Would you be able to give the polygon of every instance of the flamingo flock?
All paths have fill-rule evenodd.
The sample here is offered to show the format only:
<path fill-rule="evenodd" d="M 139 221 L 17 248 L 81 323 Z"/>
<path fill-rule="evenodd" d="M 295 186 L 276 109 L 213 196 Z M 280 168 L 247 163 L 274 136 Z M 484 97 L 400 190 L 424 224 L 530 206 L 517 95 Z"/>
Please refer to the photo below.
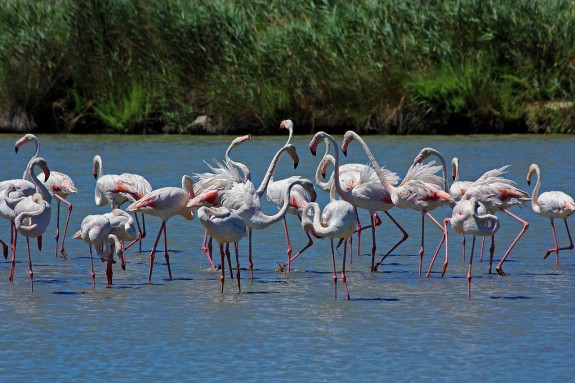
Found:
<path fill-rule="evenodd" d="M 560 252 L 574 248 L 567 220 L 575 211 L 575 203 L 572 197 L 561 191 L 540 192 L 542 178 L 539 166 L 532 163 L 527 172 L 527 184 L 536 175 L 537 181 L 531 196 L 504 176 L 507 166 L 486 171 L 477 181 L 460 181 L 459 158 L 452 159 L 453 184 L 448 186 L 446 159 L 434 148 L 423 148 L 416 156 L 401 181 L 397 173 L 380 166 L 365 140 L 353 131 L 347 131 L 340 146 L 327 132 L 317 132 L 308 145 L 314 157 L 320 144 L 325 144 L 325 152 L 319 161 L 314 181 L 297 176 L 277 180 L 274 175 L 285 153 L 297 168 L 300 156 L 292 143 L 293 121 L 284 119 L 279 126 L 290 133 L 286 143 L 277 150 L 259 186 L 254 183 L 250 169 L 244 164 L 230 157 L 231 151 L 251 139 L 250 135 L 238 137 L 228 147 L 223 160 L 208 164 L 209 171 L 182 176 L 181 187 L 167 186 L 154 189 L 144 176 L 130 173 L 104 174 L 102 157 L 95 154 L 92 161 L 95 180 L 94 199 L 96 207 L 111 206 L 111 212 L 89 215 L 83 218 L 80 228 L 73 236 L 89 244 L 92 285 L 96 286 L 92 248 L 103 263 L 107 261 L 107 286 L 113 285 L 113 266 L 116 254 L 123 270 L 127 267 L 126 251 L 136 243 L 141 244 L 146 235 L 144 215 L 160 217 L 161 225 L 149 255 L 150 259 L 148 282 L 151 282 L 156 250 L 163 233 L 163 248 L 169 279 L 173 277 L 168 250 L 167 220 L 178 215 L 189 221 L 197 219 L 206 231 L 202 248 L 213 270 L 218 270 L 212 259 L 212 239 L 218 243 L 220 255 L 220 290 L 224 292 L 226 259 L 230 278 L 237 280 L 237 290 L 241 293 L 239 243 L 244 237 L 248 237 L 248 264 L 252 282 L 254 277 L 253 230 L 263 230 L 283 220 L 287 249 L 287 261 L 277 269 L 290 274 L 294 260 L 315 244 L 312 238 L 330 238 L 335 300 L 337 296 L 338 276 L 334 240 L 338 239 L 343 246 L 341 276 L 347 299 L 351 299 L 346 274 L 348 247 L 351 262 L 352 237 L 357 234 L 357 251 L 359 256 L 362 230 L 371 228 L 372 245 L 370 271 L 377 272 L 387 257 L 409 238 L 408 231 L 390 215 L 391 208 L 415 210 L 421 215 L 421 229 L 418 274 L 421 278 L 425 251 L 425 216 L 440 230 L 440 238 L 426 274 L 429 278 L 438 253 L 444 245 L 446 254 L 440 275 L 446 274 L 448 265 L 447 226 L 462 236 L 463 256 L 465 260 L 465 235 L 472 235 L 474 246 L 476 237 L 491 238 L 489 274 L 495 251 L 495 235 L 501 226 L 496 212 L 504 212 L 523 225 L 501 258 L 496 270 L 499 275 L 505 276 L 502 266 L 512 250 L 529 227 L 528 222 L 508 210 L 530 201 L 533 212 L 550 220 L 554 244 L 546 250 L 544 259 L 554 252 L 557 266 Z M 0 239 L 5 259 L 11 253 L 9 282 L 13 282 L 18 233 L 26 237 L 31 291 L 34 285 L 30 238 L 37 238 L 39 251 L 42 247 L 42 238 L 50 222 L 52 199 L 57 201 L 56 226 L 56 253 L 68 258 L 65 241 L 73 205 L 67 198 L 79 192 L 71 178 L 63 173 L 50 170 L 48 161 L 40 156 L 40 140 L 32 134 L 27 134 L 14 143 L 16 152 L 28 143 L 35 144 L 35 152 L 24 171 L 23 178 L 0 181 L 0 216 L 10 221 L 10 244 Z M 378 212 L 384 212 L 402 234 L 376 264 L 376 228 L 382 224 Z M 293 254 L 285 213 L 297 216 L 308 242 L 301 250 Z M 353 141 L 357 141 L 369 164 L 341 164 L 340 150 L 346 157 Z M 563 219 L 570 245 L 558 245 L 554 219 Z M 60 243 L 60 205 L 62 201 L 69 209 Z M 264 212 L 262 201 L 263 195 L 278 208 L 277 213 L 269 215 Z M 368 210 L 371 223 L 367 226 L 361 226 L 357 209 Z M 470 299 L 474 249 L 472 245 L 467 277 Z M 328 192 L 331 201 L 323 206 L 317 202 L 318 190 Z M 432 216 L 430 212 L 447 208 L 452 212 L 441 221 Z M 235 248 L 235 266 L 231 262 L 230 243 Z M 326 182 L 327 170 L 331 165 L 335 169 Z M 425 160 L 435 156 L 441 165 Z M 120 208 L 128 201 L 126 211 Z"/>

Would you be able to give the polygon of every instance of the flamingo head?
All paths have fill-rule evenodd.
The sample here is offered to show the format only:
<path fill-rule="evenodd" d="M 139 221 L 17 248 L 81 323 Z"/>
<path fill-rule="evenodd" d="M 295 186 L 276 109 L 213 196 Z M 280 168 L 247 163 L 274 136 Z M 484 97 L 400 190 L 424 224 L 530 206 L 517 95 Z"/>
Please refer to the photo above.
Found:
<path fill-rule="evenodd" d="M 293 129 L 293 123 L 292 121 L 288 119 L 289 120 L 283 120 L 280 124 L 280 129 L 289 129 L 287 130 Z"/>
<path fill-rule="evenodd" d="M 420 153 L 416 156 L 413 162 L 415 164 L 420 163 L 432 154 L 433 149 L 428 147 L 421 149 Z"/>
<path fill-rule="evenodd" d="M 452 160 L 452 179 L 455 180 L 457 173 L 457 171 L 459 163 L 459 159 L 456 157 L 455 156 Z"/>
<path fill-rule="evenodd" d="M 528 185 L 530 185 L 531 179 L 533 175 L 533 174 L 537 173 L 537 172 L 539 169 L 538 165 L 533 163 L 533 164 L 530 165 L 527 176 L 527 181 Z"/>
<path fill-rule="evenodd" d="M 17 153 L 20 147 L 27 143 L 32 142 L 38 139 L 32 134 L 26 134 L 15 143 L 15 152 Z"/>
<path fill-rule="evenodd" d="M 341 146 L 342 153 L 346 156 L 347 156 L 347 148 L 349 144 L 349 143 L 353 141 L 355 137 L 354 136 L 355 133 L 352 131 L 347 131 L 344 135 L 344 137 Z"/>
<path fill-rule="evenodd" d="M 299 159 L 295 146 L 288 144 L 287 146 L 287 150 L 286 150 L 288 154 L 292 159 L 294 164 L 294 169 L 296 169 L 297 168 L 299 163 Z"/>

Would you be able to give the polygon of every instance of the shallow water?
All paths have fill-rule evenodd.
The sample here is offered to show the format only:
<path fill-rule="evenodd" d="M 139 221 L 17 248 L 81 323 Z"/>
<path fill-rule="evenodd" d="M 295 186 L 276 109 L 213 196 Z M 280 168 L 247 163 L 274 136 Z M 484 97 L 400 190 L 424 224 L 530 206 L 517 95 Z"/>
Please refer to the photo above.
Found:
<path fill-rule="evenodd" d="M 461 259 L 460 237 L 450 235 L 450 262 L 446 277 L 440 278 L 440 259 L 430 279 L 417 277 L 420 236 L 420 214 L 410 211 L 390 211 L 411 235 L 378 273 L 369 273 L 371 241 L 367 230 L 362 238 L 362 257 L 354 256 L 347 270 L 351 301 L 346 300 L 340 278 L 335 301 L 329 240 L 320 240 L 294 263 L 292 274 L 274 272 L 275 267 L 286 259 L 282 223 L 254 233 L 255 282 L 250 283 L 247 267 L 247 239 L 240 243 L 242 294 L 237 293 L 236 281 L 227 279 L 223 295 L 220 291 L 219 274 L 211 271 L 200 249 L 203 233 L 201 224 L 176 217 L 168 222 L 168 239 L 174 280 L 169 281 L 160 243 L 151 285 L 147 281 L 150 250 L 160 224 L 154 216 L 147 219 L 148 231 L 142 254 L 130 248 L 125 272 L 115 265 L 113 287 L 106 288 L 105 263 L 96 263 L 96 289 L 92 288 L 87 244 L 71 238 L 85 215 L 108 212 L 94 205 L 91 156 L 101 154 L 105 173 L 135 172 L 144 175 L 155 187 L 180 186 L 182 175 L 208 170 L 202 160 L 221 159 L 231 137 L 151 136 L 42 136 L 42 154 L 52 168 L 72 176 L 80 193 L 68 199 L 74 204 L 66 248 L 71 259 L 54 258 L 55 214 L 46 235 L 42 252 L 32 247 L 36 290 L 30 294 L 24 239 L 19 240 L 14 284 L 8 283 L 9 261 L 3 261 L 0 270 L 0 327 L 3 343 L 0 353 L 0 377 L 9 382 L 36 380 L 65 381 L 156 381 L 160 378 L 199 381 L 431 381 L 568 381 L 574 374 L 575 251 L 562 251 L 558 268 L 552 256 L 543 261 L 542 256 L 553 241 L 548 221 L 532 213 L 529 207 L 512 210 L 531 224 L 504 265 L 507 277 L 487 273 L 488 263 L 475 259 L 471 301 L 467 299 L 467 262 Z M 561 190 L 575 196 L 572 175 L 574 136 L 478 136 L 470 137 L 366 137 L 379 162 L 403 176 L 413 158 L 424 145 L 439 149 L 449 161 L 454 155 L 461 159 L 462 180 L 474 180 L 487 170 L 510 163 L 508 176 L 531 193 L 524 180 L 530 163 L 537 162 L 543 171 L 543 190 Z M 284 143 L 286 137 L 257 137 L 235 150 L 233 157 L 249 165 L 255 183 L 259 183 L 274 152 Z M 0 144 L 4 151 L 1 179 L 19 178 L 34 148 L 24 147 L 14 155 L 15 135 L 1 135 Z M 285 158 L 280 164 L 277 178 L 297 174 L 311 179 L 318 161 L 306 149 L 310 137 L 295 137 L 301 163 L 295 171 Z M 497 236 L 496 261 L 522 227 L 500 213 L 501 228 Z M 384 217 L 377 231 L 378 254 L 382 254 L 400 238 L 400 232 Z M 426 267 L 439 239 L 439 231 L 426 221 Z M 294 252 L 307 243 L 294 216 L 288 216 Z M 366 156 L 354 142 L 345 161 L 366 163 Z M 560 245 L 568 241 L 562 222 L 557 223 Z M 9 239 L 8 221 L 0 224 L 0 237 Z M 447 208 L 432 212 L 437 219 L 451 215 Z M 320 193 L 319 202 L 324 205 L 329 197 Z M 362 222 L 368 222 L 367 212 L 360 212 Z M 268 213 L 277 211 L 266 203 Z M 339 270 L 342 258 L 336 254 Z"/>

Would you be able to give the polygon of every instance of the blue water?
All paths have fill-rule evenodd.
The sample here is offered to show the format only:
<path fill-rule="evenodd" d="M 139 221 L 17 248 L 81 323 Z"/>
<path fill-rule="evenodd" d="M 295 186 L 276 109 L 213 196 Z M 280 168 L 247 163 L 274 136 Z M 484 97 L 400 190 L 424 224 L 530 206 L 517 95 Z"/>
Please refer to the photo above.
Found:
<path fill-rule="evenodd" d="M 445 278 L 440 278 L 440 259 L 430 279 L 417 277 L 421 217 L 415 211 L 390 211 L 411 236 L 388 260 L 380 273 L 369 273 L 371 243 L 368 230 L 362 238 L 362 257 L 354 256 L 347 270 L 351 301 L 346 301 L 341 279 L 337 286 L 338 300 L 334 299 L 329 240 L 320 240 L 294 263 L 291 275 L 273 271 L 286 258 L 282 223 L 254 233 L 255 280 L 251 285 L 247 268 L 247 240 L 240 242 L 242 294 L 237 293 L 236 280 L 227 280 L 222 295 L 218 273 L 209 270 L 206 258 L 200 251 L 203 229 L 199 223 L 176 217 L 168 222 L 168 240 L 174 279 L 169 281 L 160 243 L 151 284 L 147 282 L 150 250 L 160 224 L 157 218 L 147 217 L 148 233 L 140 254 L 135 247 L 129 250 L 127 270 L 114 266 L 114 286 L 106 288 L 105 263 L 96 263 L 96 289 L 92 288 L 87 244 L 71 238 L 85 215 L 103 213 L 109 209 L 95 207 L 91 157 L 97 153 L 103 156 L 105 173 L 135 172 L 144 175 L 155 188 L 180 185 L 182 175 L 208 170 L 202 160 L 222 157 L 231 137 L 153 136 L 41 136 L 42 153 L 52 168 L 72 176 L 80 193 L 68 199 L 74 204 L 66 248 L 71 259 L 54 258 L 55 215 L 46 234 L 42 253 L 32 246 L 36 290 L 30 294 L 24 239 L 19 240 L 14 284 L 8 283 L 9 263 L 0 258 L 0 330 L 1 334 L 0 369 L 1 381 L 157 381 L 161 379 L 184 381 L 360 381 L 569 381 L 574 374 L 575 250 L 562 252 L 558 267 L 552 257 L 541 259 L 553 240 L 548 220 L 538 217 L 528 207 L 512 210 L 531 224 L 504 266 L 507 277 L 487 273 L 488 264 L 475 259 L 471 301 L 467 299 L 467 261 L 462 260 L 459 236 L 450 235 L 450 264 Z M 423 146 L 433 146 L 448 158 L 460 157 L 463 180 L 474 180 L 486 170 L 510 163 L 508 176 L 530 193 L 525 178 L 529 164 L 536 161 L 543 171 L 543 190 L 561 190 L 575 196 L 572 175 L 574 136 L 477 136 L 473 137 L 366 137 L 379 162 L 403 176 L 415 155 Z M 247 164 L 257 185 L 275 151 L 284 143 L 285 137 L 255 137 L 236 150 L 233 157 Z M 19 135 L 1 135 L 0 144 L 4 154 L 0 179 L 20 178 L 33 149 L 25 146 L 15 155 L 12 148 Z M 281 162 L 278 177 L 296 174 L 311 178 L 319 160 L 306 149 L 310 137 L 295 137 L 301 164 L 295 171 L 286 159 Z M 495 257 L 497 261 L 522 226 L 502 214 Z M 378 255 L 383 253 L 400 238 L 400 232 L 384 217 L 377 233 Z M 295 252 L 307 242 L 294 216 L 287 216 Z M 426 221 L 426 266 L 439 239 L 439 231 Z M 348 162 L 367 162 L 357 144 L 350 145 Z M 568 242 L 562 221 L 557 223 L 560 245 Z M 0 223 L 0 238 L 9 239 L 8 221 Z M 451 214 L 446 207 L 432 213 L 438 220 Z M 329 198 L 322 193 L 318 199 L 322 206 Z M 266 212 L 275 213 L 275 207 L 266 204 Z M 368 221 L 367 212 L 360 212 L 363 223 Z M 341 255 L 335 254 L 340 269 Z"/>

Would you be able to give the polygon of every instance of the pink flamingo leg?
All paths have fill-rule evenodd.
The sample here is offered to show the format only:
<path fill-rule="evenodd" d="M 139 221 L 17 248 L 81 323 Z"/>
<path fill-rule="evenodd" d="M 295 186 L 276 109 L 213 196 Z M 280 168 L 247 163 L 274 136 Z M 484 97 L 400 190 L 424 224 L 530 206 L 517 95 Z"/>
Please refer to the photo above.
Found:
<path fill-rule="evenodd" d="M 224 243 L 220 244 L 219 243 L 220 252 L 221 272 L 220 278 L 221 286 L 221 293 L 225 292 L 224 291 L 225 273 L 225 263 L 224 256 L 225 258 L 223 244 Z"/>
<path fill-rule="evenodd" d="M 285 219 L 285 214 L 282 218 L 284 224 L 284 228 L 287 245 L 287 254 L 288 262 L 287 260 L 288 273 L 292 272 L 291 271 L 291 260 L 292 248 L 290 240 L 289 235 L 286 218 Z"/>
<path fill-rule="evenodd" d="M 119 257 L 120 263 L 121 268 L 124 270 L 126 269 L 126 259 L 125 252 L 124 241 L 120 241 L 122 253 L 123 254 Z"/>
<path fill-rule="evenodd" d="M 335 262 L 334 247 L 333 242 L 333 238 L 330 239 L 331 245 L 332 257 L 333 271 L 334 291 L 334 295 L 336 301 L 337 299 L 337 275 Z"/>
<path fill-rule="evenodd" d="M 164 221 L 164 255 L 167 265 L 169 276 L 169 280 L 172 280 L 171 266 L 170 265 L 168 250 L 167 241 L 167 231 L 166 224 Z"/>
<path fill-rule="evenodd" d="M 253 271 L 252 252 L 252 230 L 253 229 L 249 228 L 248 233 L 248 244 L 249 252 L 248 259 L 248 263 L 250 270 L 250 277 L 252 284 L 253 282 Z"/>
<path fill-rule="evenodd" d="M 376 246 L 375 227 L 376 227 L 375 220 L 376 214 L 374 214 L 370 217 L 371 221 L 371 223 L 372 229 L 371 227 L 372 239 L 372 253 L 371 266 L 370 270 L 373 271 L 375 266 L 374 264 L 375 260 L 375 256 L 377 247 Z M 358 249 L 359 247 L 359 238 L 358 236 Z"/>
<path fill-rule="evenodd" d="M 108 256 L 107 263 L 106 275 L 107 277 L 107 287 L 108 287 L 112 286 L 113 274 L 112 266 L 113 260 L 113 252 Z"/>
<path fill-rule="evenodd" d="M 236 241 L 234 244 L 235 249 L 236 263 L 236 276 L 238 288 L 238 293 L 241 293 L 240 278 L 240 268 L 239 257 L 238 244 Z"/>
<path fill-rule="evenodd" d="M 6 260 L 8 257 L 8 246 L 4 241 L 0 239 L 0 244 L 2 245 L 3 249 L 3 255 Z"/>
<path fill-rule="evenodd" d="M 469 264 L 467 277 L 468 283 L 468 299 L 470 300 L 471 295 L 471 291 L 472 271 L 472 266 L 474 251 L 474 246 L 472 246 L 472 250 L 471 251 Z M 473 242 L 475 242 L 476 237 L 474 235 L 473 239 Z"/>
<path fill-rule="evenodd" d="M 93 260 L 92 247 L 91 243 L 89 246 L 90 254 L 90 261 L 91 271 L 91 275 L 93 286 L 94 289 L 95 287 L 95 274 Z"/>
<path fill-rule="evenodd" d="M 484 261 L 483 260 L 484 248 L 486 238 L 484 236 L 482 239 L 480 255 L 480 262 Z"/>
<path fill-rule="evenodd" d="M 570 244 L 569 246 L 563 247 L 556 250 L 558 250 L 557 252 L 561 250 L 572 250 L 574 247 L 573 242 L 571 237 L 569 228 L 566 219 L 564 219 L 566 230 L 569 238 Z M 545 260 L 549 255 L 549 254 L 555 251 L 555 249 L 549 249 L 545 255 L 544 258 Z M 551 221 L 552 225 L 553 230 L 554 229 L 553 225 L 553 221 Z M 558 263 L 558 254 L 557 256 L 557 265 Z"/>
<path fill-rule="evenodd" d="M 136 243 L 139 243 L 139 252 L 141 252 L 142 251 L 141 246 L 141 241 L 145 235 L 145 233 L 142 233 L 137 213 L 134 213 L 135 220 L 138 228 L 138 237 L 127 245 L 125 249 L 127 250 Z M 142 214 L 142 218 L 144 217 Z"/>
<path fill-rule="evenodd" d="M 461 240 L 462 246 L 462 260 L 465 261 L 466 243 L 466 241 L 465 234 L 462 234 L 462 242 Z"/>
<path fill-rule="evenodd" d="M 502 210 L 513 218 L 517 220 L 523 224 L 523 228 L 522 229 L 510 246 L 506 252 L 496 268 L 496 272 L 497 271 L 499 275 L 505 276 L 507 274 L 502 270 L 502 266 L 507 257 L 519 239 L 525 232 L 528 228 L 530 224 L 526 221 L 520 218 L 506 209 L 502 209 Z"/>
<path fill-rule="evenodd" d="M 492 267 L 494 251 L 494 236 L 492 236 L 492 251 L 490 253 L 489 268 L 488 273 L 491 274 L 492 272 Z"/>
<path fill-rule="evenodd" d="M 442 245 L 445 241 L 446 247 L 446 254 L 444 264 L 442 268 L 442 277 L 447 269 L 448 262 L 447 245 L 447 222 L 451 219 L 447 218 L 444 219 L 444 224 L 442 227 L 431 215 L 430 217 L 434 223 L 435 222 L 444 232 L 444 235 L 437 248 L 435 252 L 425 277 L 429 279 L 431 271 Z M 428 214 L 430 213 L 425 213 Z"/>
<path fill-rule="evenodd" d="M 345 266 L 346 260 L 346 250 L 347 246 L 345 244 L 344 247 L 343 261 L 342 270 L 342 275 L 341 273 L 343 283 L 346 291 L 348 301 L 349 299 L 350 301 L 350 296 L 348 287 L 347 282 L 345 270 L 346 270 L 346 264 Z M 351 247 L 350 249 L 350 254 L 351 252 Z"/>
<path fill-rule="evenodd" d="M 208 233 L 206 229 L 205 231 L 204 238 L 202 246 L 202 250 L 206 256 L 210 264 L 210 268 L 214 271 L 218 270 L 217 269 L 214 264 L 212 259 L 211 248 L 211 237 L 210 240 L 210 248 L 209 250 L 207 246 L 208 240 Z"/>
<path fill-rule="evenodd" d="M 442 231 L 444 233 L 440 242 L 436 251 L 436 255 L 440 249 L 442 245 L 445 241 L 447 236 L 447 232 L 445 231 L 443 227 L 430 213 L 426 211 L 422 211 L 422 235 L 420 252 L 419 275 L 421 277 L 422 270 L 422 266 L 424 250 L 424 219 L 426 214 Z"/>
<path fill-rule="evenodd" d="M 165 229 L 165 222 L 162 222 L 162 224 L 158 233 L 156 240 L 152 249 L 150 253 L 150 262 L 149 277 L 148 281 L 151 282 L 153 267 L 155 256 L 156 249 L 161 235 L 163 230 Z"/>
<path fill-rule="evenodd" d="M 233 269 L 232 267 L 230 254 L 229 247 L 229 243 L 226 243 L 226 245 L 225 252 L 228 263 L 229 270 L 230 274 L 230 279 L 234 279 L 233 273 Z"/>
<path fill-rule="evenodd" d="M 15 227 L 15 225 L 13 221 L 11 225 L 12 227 L 12 232 L 13 240 L 11 245 L 12 251 L 11 267 L 9 276 L 9 280 L 11 283 L 13 282 L 15 265 L 15 259 L 16 249 L 17 237 L 18 233 Z"/>
<path fill-rule="evenodd" d="M 356 230 L 357 234 L 357 256 L 359 259 L 361 252 L 360 248 L 361 246 L 361 234 L 362 228 L 360 222 L 359 215 L 356 207 L 355 210 L 358 225 Z M 370 216 L 370 218 L 372 221 L 372 230 L 376 230 L 375 229 L 373 225 L 373 221 Z M 350 264 L 351 262 L 352 256 L 350 252 Z M 345 246 L 344 248 L 344 254 L 345 252 Z"/>
<path fill-rule="evenodd" d="M 33 293 L 34 289 L 34 275 L 32 267 L 31 255 L 30 248 L 29 237 L 26 237 L 27 243 L 28 256 L 29 272 L 31 287 L 31 293 Z"/>
<path fill-rule="evenodd" d="M 290 263 L 292 262 L 300 255 L 306 250 L 313 245 L 313 240 L 308 232 L 306 232 L 306 235 L 308 239 L 308 241 L 307 245 L 302 248 L 299 252 L 290 259 Z M 278 268 L 279 271 L 283 272 L 285 268 L 286 266 L 287 268 L 287 263 Z M 301 217 L 300 220 L 301 222 Z"/>
<path fill-rule="evenodd" d="M 57 212 L 56 231 L 55 236 L 54 238 L 56 243 L 55 244 L 55 258 L 58 258 L 59 237 L 59 232 L 60 212 L 60 203 L 58 199 L 57 208 Z"/>
<path fill-rule="evenodd" d="M 377 271 L 382 262 L 402 243 L 407 240 L 409 236 L 408 234 L 400 224 L 392 217 L 390 213 L 386 211 L 385 213 L 394 224 L 400 229 L 403 234 L 403 235 L 402 239 L 397 242 L 382 258 L 374 267 L 373 271 Z"/>
<path fill-rule="evenodd" d="M 65 241 L 69 224 L 71 213 L 73 208 L 71 203 L 65 199 L 55 194 L 56 199 L 58 200 L 57 215 L 57 225 L 55 238 L 56 242 L 56 258 L 58 255 L 58 246 L 59 232 L 60 210 L 60 202 L 64 202 L 68 207 L 68 212 L 64 229 L 63 237 L 62 238 L 62 242 L 59 250 L 64 258 L 68 258 L 68 254 L 65 250 Z"/>

